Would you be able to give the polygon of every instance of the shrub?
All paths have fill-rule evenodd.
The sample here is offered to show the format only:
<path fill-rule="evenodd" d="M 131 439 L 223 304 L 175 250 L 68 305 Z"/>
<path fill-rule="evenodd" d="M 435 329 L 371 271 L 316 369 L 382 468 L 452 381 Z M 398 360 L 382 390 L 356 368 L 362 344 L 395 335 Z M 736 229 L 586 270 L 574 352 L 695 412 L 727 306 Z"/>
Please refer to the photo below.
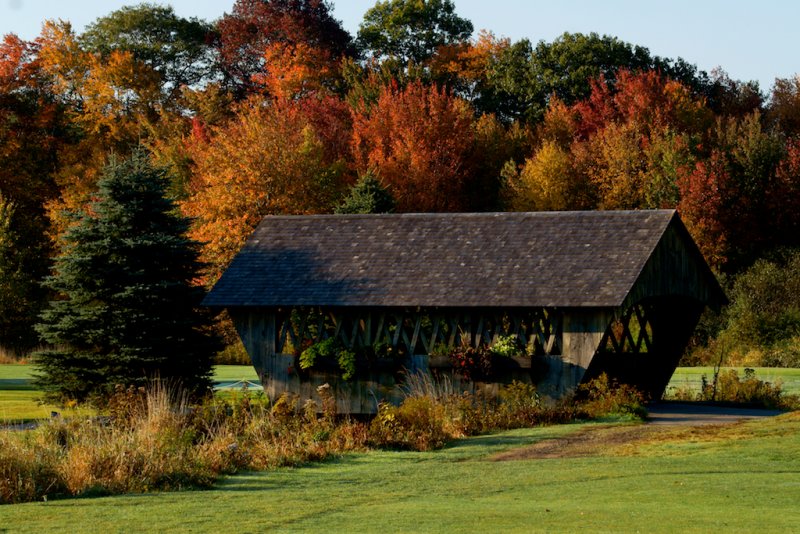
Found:
<path fill-rule="evenodd" d="M 449 354 L 449 358 L 455 372 L 460 374 L 465 380 L 472 381 L 477 381 L 484 380 L 491 376 L 492 372 L 492 352 L 484 345 L 473 347 L 467 344 L 463 344 L 452 348 Z"/>
<path fill-rule="evenodd" d="M 436 449 L 450 440 L 487 431 L 565 421 L 576 416 L 595 417 L 613 413 L 640 413 L 636 407 L 642 398 L 628 388 L 613 389 L 604 376 L 582 389 L 584 398 L 579 409 L 568 401 L 545 407 L 532 385 L 515 381 L 501 389 L 499 399 L 479 393 L 455 393 L 447 380 L 437 381 L 428 375 L 417 373 L 408 376 L 407 397 L 399 407 L 383 403 L 370 425 L 337 416 L 335 398 L 325 385 L 318 389 L 323 405 L 310 400 L 300 406 L 296 397 L 285 395 L 271 404 L 262 394 L 253 395 L 245 389 L 225 399 L 212 398 L 190 407 L 183 392 L 160 384 L 149 389 L 117 387 L 102 418 L 62 420 L 56 417 L 32 431 L 0 433 L 0 503 L 22 502 L 63 495 L 97 495 L 210 486 L 220 475 L 246 469 L 267 469 L 323 460 L 334 455 L 371 446 L 416 450 Z"/>
<path fill-rule="evenodd" d="M 346 349 L 336 338 L 329 338 L 312 345 L 303 351 L 300 356 L 299 363 L 301 369 L 306 370 L 316 367 L 321 368 L 336 366 L 341 371 L 341 375 L 344 380 L 349 380 L 355 376 L 356 372 L 356 356 L 354 352 Z"/>
<path fill-rule="evenodd" d="M 734 369 L 723 370 L 717 374 L 710 381 L 703 375 L 702 380 L 703 384 L 700 392 L 697 396 L 698 400 L 706 401 L 727 402 L 753 405 L 769 409 L 792 409 L 800 407 L 800 399 L 796 396 L 784 395 L 781 382 L 773 383 L 763 381 L 757 378 L 754 369 L 746 367 L 743 379 L 739 375 L 738 371 Z"/>
<path fill-rule="evenodd" d="M 541 422 L 542 408 L 541 400 L 536 390 L 535 386 L 515 380 L 500 391 L 500 399 L 503 401 L 499 408 L 501 413 L 506 419 L 507 422 L 505 426 L 510 428 L 535 425 Z"/>
<path fill-rule="evenodd" d="M 580 417 L 592 419 L 597 418 L 622 415 L 643 418 L 647 416 L 643 395 L 633 387 L 625 384 L 619 384 L 610 380 L 604 372 L 598 377 L 580 385 L 577 389 L 576 395 L 577 405 L 577 413 Z"/>
<path fill-rule="evenodd" d="M 443 405 L 431 397 L 422 396 L 406 398 L 399 407 L 384 403 L 379 408 L 379 412 L 370 425 L 369 438 L 371 444 L 380 447 L 419 450 L 417 451 L 429 450 L 443 446 L 450 437 L 445 431 L 445 411 Z"/>
<path fill-rule="evenodd" d="M 794 367 L 800 364 L 800 259 L 800 249 L 786 249 L 775 252 L 755 262 L 752 266 L 731 279 L 728 293 L 730 304 L 719 316 L 709 313 L 704 314 L 695 336 L 695 345 L 682 360 L 682 365 L 712 365 L 716 363 L 715 352 L 719 346 L 732 347 L 726 363 L 730 365 L 738 365 Z"/>
<path fill-rule="evenodd" d="M 34 431 L 0 433 L 0 503 L 24 502 L 60 495 L 97 495 L 210 486 L 219 475 L 245 469 L 261 469 L 321 460 L 331 455 L 364 447 L 367 439 L 366 425 L 351 421 L 337 422 L 329 403 L 323 402 L 324 415 L 320 417 L 316 406 L 312 403 L 299 410 L 296 401 L 287 397 L 271 406 L 265 398 L 244 392 L 227 400 L 209 399 L 199 406 L 189 406 L 182 392 L 164 387 L 146 391 L 136 388 L 118 388 L 110 401 L 107 414 L 100 418 L 65 420 L 58 418 L 44 422 Z"/>
<path fill-rule="evenodd" d="M 800 367 L 800 336 L 795 336 L 789 339 L 785 339 L 775 343 L 764 352 L 760 362 L 762 366 L 769 367 L 775 367 L 796 368 Z"/>
<path fill-rule="evenodd" d="M 492 344 L 490 348 L 491 352 L 496 355 L 502 357 L 515 357 L 524 354 L 525 350 L 517 336 L 509 335 L 507 336 L 499 336 Z"/>
<path fill-rule="evenodd" d="M 9 503 L 17 503 L 38 500 L 44 496 L 64 493 L 66 489 L 62 479 L 56 469 L 56 458 L 59 453 L 59 447 L 54 447 L 51 443 L 41 444 L 33 436 L 20 433 L 3 432 L 0 436 L 0 504 Z"/>

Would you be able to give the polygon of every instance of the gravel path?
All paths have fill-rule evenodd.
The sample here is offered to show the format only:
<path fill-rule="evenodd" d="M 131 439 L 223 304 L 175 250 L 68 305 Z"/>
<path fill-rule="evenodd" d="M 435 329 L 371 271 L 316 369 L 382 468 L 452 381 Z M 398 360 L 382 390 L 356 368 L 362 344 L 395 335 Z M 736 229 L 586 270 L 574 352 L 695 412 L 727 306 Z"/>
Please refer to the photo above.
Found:
<path fill-rule="evenodd" d="M 748 419 L 776 416 L 784 412 L 773 410 L 716 406 L 697 404 L 665 403 L 655 403 L 648 405 L 649 417 L 649 424 L 658 425 L 676 425 L 693 426 L 731 423 Z"/>

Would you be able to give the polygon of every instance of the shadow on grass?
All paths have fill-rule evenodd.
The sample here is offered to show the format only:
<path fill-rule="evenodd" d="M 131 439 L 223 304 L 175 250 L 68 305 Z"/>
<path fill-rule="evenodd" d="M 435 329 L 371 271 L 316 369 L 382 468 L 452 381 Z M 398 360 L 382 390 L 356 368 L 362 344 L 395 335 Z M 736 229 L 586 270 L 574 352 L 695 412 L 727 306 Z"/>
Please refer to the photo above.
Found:
<path fill-rule="evenodd" d="M 18 390 L 16 391 L 24 390 L 35 391 L 36 389 L 33 385 L 29 379 L 0 379 L 0 390 Z"/>

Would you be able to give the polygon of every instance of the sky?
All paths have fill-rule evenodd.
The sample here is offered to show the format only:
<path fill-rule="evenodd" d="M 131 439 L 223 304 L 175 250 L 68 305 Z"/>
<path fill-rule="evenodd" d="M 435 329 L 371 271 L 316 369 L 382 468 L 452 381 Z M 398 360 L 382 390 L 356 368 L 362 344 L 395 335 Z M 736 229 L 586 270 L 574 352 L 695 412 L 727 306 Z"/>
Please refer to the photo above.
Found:
<path fill-rule="evenodd" d="M 487 29 L 499 37 L 551 41 L 564 32 L 592 32 L 614 36 L 632 44 L 648 47 L 651 54 L 672 58 L 679 57 L 707 72 L 719 66 L 733 79 L 758 81 L 762 90 L 768 91 L 776 78 L 789 78 L 800 72 L 800 32 L 797 28 L 800 17 L 800 3 L 793 0 L 549 0 L 455 0 L 457 14 L 472 21 L 476 30 Z M 122 6 L 139 3 L 135 0 L 0 0 L 0 36 L 12 31 L 27 40 L 37 37 L 44 19 L 60 19 L 70 21 L 76 30 Z M 178 15 L 213 21 L 231 9 L 234 0 L 174 0 L 154 3 L 171 4 Z M 375 0 L 333 0 L 334 15 L 351 34 L 355 35 L 366 11 L 375 4 Z"/>

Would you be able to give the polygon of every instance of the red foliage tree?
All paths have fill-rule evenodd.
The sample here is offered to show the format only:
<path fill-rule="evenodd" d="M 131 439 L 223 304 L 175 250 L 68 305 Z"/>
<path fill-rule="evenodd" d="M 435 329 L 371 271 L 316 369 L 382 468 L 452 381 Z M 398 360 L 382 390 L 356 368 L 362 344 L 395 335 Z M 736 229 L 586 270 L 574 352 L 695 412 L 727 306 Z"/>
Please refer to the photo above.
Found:
<path fill-rule="evenodd" d="M 302 45 L 330 58 L 355 55 L 351 37 L 331 14 L 329 6 L 324 0 L 236 0 L 231 13 L 223 16 L 218 23 L 219 41 L 219 59 L 221 68 L 237 95 L 242 97 L 258 88 L 257 76 L 269 71 L 265 56 L 270 45 L 277 44 L 292 46 Z"/>
<path fill-rule="evenodd" d="M 732 118 L 720 121 L 712 136 L 713 149 L 708 159 L 699 162 L 678 181 L 681 195 L 680 210 L 687 224 L 710 262 L 726 271 L 735 272 L 749 265 L 761 254 L 777 246 L 797 244 L 797 212 L 800 183 L 797 146 L 794 142 L 789 143 L 788 149 L 780 135 L 762 129 L 760 114 L 755 113 L 740 119 Z"/>
<path fill-rule="evenodd" d="M 636 122 L 650 130 L 659 130 L 668 127 L 676 131 L 703 131 L 711 125 L 712 115 L 699 99 L 693 98 L 689 89 L 679 82 L 671 80 L 655 71 L 633 72 L 623 69 L 618 72 L 616 82 L 612 85 L 607 82 L 602 75 L 591 82 L 591 93 L 588 98 L 575 104 L 573 110 L 579 118 L 577 135 L 585 139 L 613 122 Z"/>
<path fill-rule="evenodd" d="M 777 238 L 778 244 L 792 246 L 800 246 L 800 139 L 794 138 L 787 142 L 786 149 L 786 155 L 777 168 L 775 179 L 767 189 L 765 203 L 774 209 L 771 220 L 774 225 L 770 234 Z"/>
<path fill-rule="evenodd" d="M 354 115 L 353 149 L 359 173 L 374 172 L 397 201 L 396 211 L 411 212 L 461 211 L 469 208 L 469 187 L 474 178 L 473 169 L 475 148 L 474 113 L 466 101 L 452 96 L 443 90 L 414 81 L 403 90 L 388 86 L 383 89 L 376 103 L 368 111 L 363 105 Z"/>
<path fill-rule="evenodd" d="M 48 274 L 51 243 L 47 234 L 49 226 L 43 205 L 58 195 L 52 175 L 58 164 L 59 137 L 66 128 L 61 106 L 55 100 L 49 79 L 42 71 L 36 43 L 26 42 L 13 35 L 6 35 L 0 45 L 0 346 L 10 350 L 25 352 L 40 342 L 33 328 L 47 296 L 39 281 Z"/>
<path fill-rule="evenodd" d="M 729 196 L 730 178 L 723 156 L 716 150 L 708 160 L 698 162 L 692 171 L 678 180 L 681 196 L 681 200 L 678 208 L 684 221 L 706 259 L 713 266 L 718 267 L 724 264 L 727 258 L 728 237 L 725 200 Z"/>

